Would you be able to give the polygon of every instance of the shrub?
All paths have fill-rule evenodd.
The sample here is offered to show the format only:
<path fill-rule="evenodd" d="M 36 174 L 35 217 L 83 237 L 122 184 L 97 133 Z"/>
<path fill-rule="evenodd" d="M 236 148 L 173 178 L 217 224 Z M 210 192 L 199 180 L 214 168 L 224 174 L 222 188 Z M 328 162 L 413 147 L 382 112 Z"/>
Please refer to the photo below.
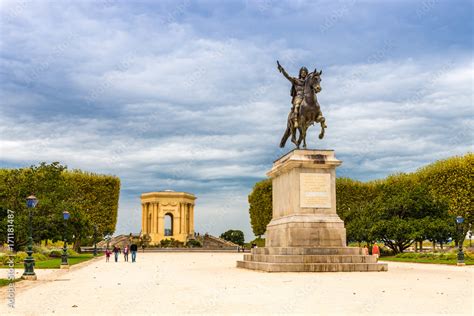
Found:
<path fill-rule="evenodd" d="M 176 240 L 173 238 L 169 239 L 164 239 L 160 241 L 160 246 L 164 248 L 179 248 L 184 246 L 184 243 Z"/>
<path fill-rule="evenodd" d="M 392 249 L 385 247 L 379 247 L 380 251 L 380 256 L 392 256 L 394 255 L 394 251 Z"/>
<path fill-rule="evenodd" d="M 2 265 L 8 265 L 9 263 L 9 253 L 3 253 L 1 254 L 0 255 L 0 261 Z"/>
<path fill-rule="evenodd" d="M 68 256 L 78 256 L 79 254 L 75 251 L 72 249 L 67 249 L 67 252 Z"/>
<path fill-rule="evenodd" d="M 39 253 L 33 253 L 33 255 L 32 255 L 36 262 L 37 261 L 43 261 L 48 259 L 47 256 L 43 255 L 45 254 Z"/>
<path fill-rule="evenodd" d="M 55 250 L 51 250 L 49 256 L 53 258 L 57 258 L 61 257 L 63 251 L 58 249 L 53 249 Z"/>
<path fill-rule="evenodd" d="M 27 253 L 25 252 L 19 251 L 14 255 L 13 259 L 15 263 L 15 264 L 22 263 L 27 256 Z M 0 257 L 3 265 L 8 265 L 10 258 L 9 254 L 12 254 L 10 253 L 6 253 L 4 256 Z"/>
<path fill-rule="evenodd" d="M 35 253 L 39 253 L 48 257 L 51 250 L 44 246 L 33 245 L 33 252 Z"/>
<path fill-rule="evenodd" d="M 54 249 L 50 251 L 49 256 L 54 258 L 58 258 L 62 256 L 63 252 L 63 249 Z M 70 248 L 68 248 L 67 251 L 68 256 L 78 256 L 79 254 L 77 252 Z"/>
<path fill-rule="evenodd" d="M 401 253 L 396 255 L 396 258 L 420 259 L 439 260 L 456 260 L 457 258 L 457 252 L 455 251 L 453 252 L 438 252 L 432 253 L 434 252 L 416 253 Z M 472 258 L 472 254 L 467 252 L 465 254 L 465 259 L 467 260 Z"/>
<path fill-rule="evenodd" d="M 189 240 L 186 244 L 186 247 L 193 248 L 198 248 L 202 247 L 202 246 L 201 242 L 195 239 L 193 239 Z"/>

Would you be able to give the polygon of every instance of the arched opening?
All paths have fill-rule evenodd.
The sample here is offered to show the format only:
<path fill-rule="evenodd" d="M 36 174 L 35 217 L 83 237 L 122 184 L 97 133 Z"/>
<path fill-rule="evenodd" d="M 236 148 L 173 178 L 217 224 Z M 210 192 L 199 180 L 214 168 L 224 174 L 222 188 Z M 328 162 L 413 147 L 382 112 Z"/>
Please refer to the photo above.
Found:
<path fill-rule="evenodd" d="M 172 214 L 168 213 L 164 215 L 164 236 L 173 236 L 173 218 Z"/>

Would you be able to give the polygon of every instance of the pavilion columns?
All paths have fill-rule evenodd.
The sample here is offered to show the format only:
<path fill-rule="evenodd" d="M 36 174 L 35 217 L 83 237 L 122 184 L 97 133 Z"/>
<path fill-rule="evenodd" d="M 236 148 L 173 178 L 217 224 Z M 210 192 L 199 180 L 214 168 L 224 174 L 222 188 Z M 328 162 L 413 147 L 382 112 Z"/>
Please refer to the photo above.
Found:
<path fill-rule="evenodd" d="M 151 233 L 150 213 L 150 203 L 144 203 L 144 219 L 142 219 L 142 220 L 144 224 L 143 229 L 144 233 L 149 234 Z"/>
<path fill-rule="evenodd" d="M 179 234 L 180 233 L 181 221 L 181 217 L 179 215 L 179 210 L 177 216 L 173 216 L 172 225 L 172 235 L 174 236 Z"/>
<path fill-rule="evenodd" d="M 194 228 L 194 205 L 190 204 L 187 205 L 189 205 L 190 213 L 189 211 L 190 223 L 189 234 L 193 235 L 194 233 L 194 231 L 192 230 L 190 230 Z"/>
<path fill-rule="evenodd" d="M 151 211 L 150 209 L 151 217 L 151 233 L 155 233 L 156 231 L 156 223 L 155 219 L 156 213 L 155 208 L 156 204 L 152 202 L 150 206 L 151 206 Z"/>
<path fill-rule="evenodd" d="M 149 234 L 151 233 L 150 213 L 150 204 L 148 203 L 146 203 L 145 208 L 145 212 L 146 216 L 145 223 L 146 224 L 145 229 L 146 233 Z"/>
<path fill-rule="evenodd" d="M 183 203 L 183 220 L 182 218 L 183 224 L 183 233 L 187 235 L 189 234 L 188 229 L 188 210 L 187 203 Z"/>
<path fill-rule="evenodd" d="M 163 217 L 160 217 L 160 207 L 159 202 L 156 202 L 155 205 L 155 215 L 154 219 L 155 223 L 155 233 L 162 234 L 164 234 L 163 220 Z"/>
<path fill-rule="evenodd" d="M 156 220 L 155 218 L 156 224 L 156 233 L 158 233 L 160 235 L 164 236 L 164 217 L 159 210 L 159 202 L 156 202 Z"/>
<path fill-rule="evenodd" d="M 179 222 L 179 234 L 183 234 L 186 233 L 185 226 L 184 227 L 185 220 L 184 203 L 181 202 L 179 205 L 179 217 L 180 215 Z"/>
<path fill-rule="evenodd" d="M 142 203 L 141 206 L 142 204 L 142 232 L 143 234 L 146 233 L 146 216 L 147 218 L 146 209 L 146 203 Z"/>

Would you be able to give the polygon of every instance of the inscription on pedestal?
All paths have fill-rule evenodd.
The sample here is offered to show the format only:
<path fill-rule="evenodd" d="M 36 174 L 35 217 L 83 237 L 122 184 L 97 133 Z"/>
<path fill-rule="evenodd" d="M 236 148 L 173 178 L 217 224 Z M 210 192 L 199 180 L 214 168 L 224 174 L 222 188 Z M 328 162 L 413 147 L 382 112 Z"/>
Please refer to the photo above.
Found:
<path fill-rule="evenodd" d="M 331 208 L 331 193 L 330 178 L 330 174 L 312 173 L 300 173 L 300 207 L 305 208 Z"/>

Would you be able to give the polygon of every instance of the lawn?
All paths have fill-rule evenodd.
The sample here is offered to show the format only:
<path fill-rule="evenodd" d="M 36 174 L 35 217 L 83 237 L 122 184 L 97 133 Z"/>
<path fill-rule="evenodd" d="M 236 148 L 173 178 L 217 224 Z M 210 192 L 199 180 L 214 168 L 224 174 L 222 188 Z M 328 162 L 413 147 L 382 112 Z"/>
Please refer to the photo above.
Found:
<path fill-rule="evenodd" d="M 0 277 L 0 287 L 5 286 L 11 283 L 12 281 L 8 279 L 1 279 Z M 22 280 L 20 279 L 16 279 L 12 282 L 16 282 Z"/>
<path fill-rule="evenodd" d="M 403 258 L 392 256 L 389 256 L 385 257 L 381 257 L 380 260 L 383 261 L 404 262 L 418 263 L 439 264 L 456 265 L 457 263 L 457 259 L 445 259 L 423 258 Z M 466 265 L 474 265 L 474 260 L 470 259 L 466 259 L 465 262 Z"/>
<path fill-rule="evenodd" d="M 61 260 L 61 258 L 53 258 L 48 260 L 36 262 L 35 264 L 35 268 L 42 269 L 56 269 L 60 268 Z M 95 257 L 91 254 L 79 254 L 81 255 L 72 256 L 68 258 L 69 265 L 74 265 L 91 259 Z M 23 264 L 19 266 L 23 267 Z"/>
<path fill-rule="evenodd" d="M 51 258 L 51 259 L 40 261 L 36 261 L 35 264 L 35 269 L 59 269 L 60 267 L 61 262 L 61 258 Z M 69 265 L 74 265 L 91 259 L 94 258 L 93 254 L 77 254 L 79 255 L 70 256 L 68 259 Z M 24 267 L 23 263 L 18 263 L 20 264 L 15 264 L 15 269 L 19 269 Z M 0 268 L 7 268 L 7 266 L 0 265 Z"/>

